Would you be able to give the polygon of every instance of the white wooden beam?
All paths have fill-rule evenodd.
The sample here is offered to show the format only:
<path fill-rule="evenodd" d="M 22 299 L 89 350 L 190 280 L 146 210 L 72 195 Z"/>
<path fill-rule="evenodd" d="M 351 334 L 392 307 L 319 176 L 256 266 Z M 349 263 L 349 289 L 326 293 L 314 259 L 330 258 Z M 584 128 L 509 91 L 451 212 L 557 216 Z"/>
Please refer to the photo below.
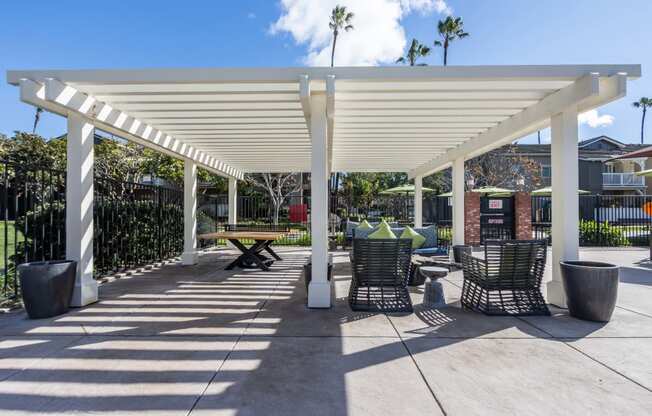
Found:
<path fill-rule="evenodd" d="M 576 108 L 570 108 L 553 116 L 551 120 L 552 201 L 552 280 L 547 283 L 547 301 L 552 304 L 566 308 L 566 297 L 559 262 L 564 261 L 573 261 L 579 259 L 579 224 L 578 213 L 579 209 L 578 186 L 578 122 L 577 118 L 578 112 Z"/>
<path fill-rule="evenodd" d="M 326 96 L 322 94 L 316 94 L 311 97 L 311 133 L 312 137 L 311 172 L 311 214 L 312 278 L 308 290 L 308 306 L 312 308 L 329 308 L 331 304 L 332 289 L 331 284 L 327 277 L 328 267 L 328 192 L 327 184 L 328 180 L 328 153 L 327 145 L 328 139 L 326 109 Z"/>
<path fill-rule="evenodd" d="M 196 264 L 198 260 L 197 243 L 197 166 L 194 161 L 187 159 L 184 162 L 184 204 L 183 208 L 184 214 L 184 250 L 182 254 L 182 265 L 192 265 Z"/>
<path fill-rule="evenodd" d="M 93 186 L 94 154 L 93 150 L 94 128 L 81 115 L 73 114 L 67 119 L 68 133 L 67 147 L 66 212 L 66 260 L 73 260 L 77 262 L 76 276 L 71 304 L 78 308 L 98 301 L 98 285 L 93 276 L 94 271 L 93 238 Z"/>
<path fill-rule="evenodd" d="M 463 245 L 465 241 L 465 211 L 464 207 L 465 191 L 465 173 L 464 158 L 458 158 L 452 162 L 452 188 L 453 210 L 452 239 L 453 245 Z"/>
<path fill-rule="evenodd" d="M 414 179 L 415 190 L 414 195 L 414 226 L 418 228 L 423 226 L 423 210 L 422 208 L 423 204 L 422 181 L 422 177 L 417 175 Z"/>
<path fill-rule="evenodd" d="M 28 103 L 64 116 L 74 113 L 84 116 L 89 122 L 103 130 L 178 158 L 190 158 L 206 169 L 226 177 L 231 176 L 242 178 L 243 174 L 213 157 L 202 153 L 191 147 L 152 127 L 81 92 L 54 79 L 47 79 L 44 85 L 25 79 L 21 81 L 21 100 Z"/>
<path fill-rule="evenodd" d="M 584 111 L 606 103 L 624 95 L 626 91 L 625 75 L 617 74 L 608 78 L 601 79 L 599 75 L 594 73 L 584 76 L 572 84 L 546 97 L 538 103 L 526 109 L 476 137 L 425 164 L 410 171 L 407 175 L 411 178 L 417 175 L 427 175 L 447 167 L 452 161 L 461 157 L 468 159 L 503 145 L 548 125 L 551 116 L 569 107 L 574 107 Z"/>
<path fill-rule="evenodd" d="M 311 96 L 310 79 L 308 75 L 302 74 L 299 78 L 299 93 L 300 101 L 306 125 L 309 131 L 311 124 Z"/>
<path fill-rule="evenodd" d="M 237 193 L 237 180 L 234 178 L 229 178 L 228 187 L 228 224 L 237 224 L 237 202 L 238 198 Z"/>
<path fill-rule="evenodd" d="M 326 107 L 327 127 L 328 141 L 327 145 L 328 153 L 328 169 L 331 173 L 333 164 L 333 138 L 335 126 L 335 75 L 328 75 L 326 78 Z"/>
<path fill-rule="evenodd" d="M 572 81 L 593 71 L 608 76 L 623 72 L 631 78 L 641 77 L 641 65 L 590 65 L 548 65 L 508 66 L 504 65 L 480 66 L 366 67 L 331 67 L 257 68 L 200 68 L 154 69 L 100 70 L 20 70 L 7 72 L 7 79 L 10 84 L 16 85 L 24 78 L 43 81 L 47 78 L 56 78 L 66 83 L 91 84 L 150 84 L 229 83 L 274 83 L 295 82 L 302 75 L 307 75 L 312 79 L 322 79 L 331 74 L 336 76 L 338 80 L 357 80 L 401 82 L 442 80 L 483 81 L 488 80 L 501 81 L 536 81 L 541 80 L 560 81 L 565 80 Z"/>

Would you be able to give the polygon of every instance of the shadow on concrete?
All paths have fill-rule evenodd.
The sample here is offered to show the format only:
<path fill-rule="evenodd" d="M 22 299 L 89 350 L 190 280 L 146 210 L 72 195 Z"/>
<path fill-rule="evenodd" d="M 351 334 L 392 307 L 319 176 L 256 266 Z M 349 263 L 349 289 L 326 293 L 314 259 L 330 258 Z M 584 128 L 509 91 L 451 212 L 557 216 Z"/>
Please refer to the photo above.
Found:
<path fill-rule="evenodd" d="M 306 250 L 283 251 L 284 261 L 275 263 L 269 273 L 256 270 L 221 270 L 233 257 L 218 253 L 203 257 L 199 266 L 168 265 L 146 275 L 112 282 L 101 287 L 101 302 L 52 319 L 29 321 L 23 312 L 0 317 L 0 414 L 113 413 L 122 415 L 161 412 L 178 415 L 223 413 L 240 415 L 279 414 L 339 415 L 364 406 L 367 413 L 388 414 L 440 414 L 444 412 L 411 360 L 415 354 L 475 338 L 503 334 L 521 337 L 550 338 L 550 334 L 535 320 L 492 318 L 460 309 L 458 303 L 432 310 L 415 300 L 415 314 L 383 314 L 355 312 L 347 306 L 347 262 L 337 262 L 334 269 L 336 293 L 334 307 L 328 310 L 307 310 L 305 303 L 305 289 L 301 276 Z M 350 392 L 370 392 L 366 403 L 350 402 Z M 423 342 L 431 336 L 436 342 Z"/>

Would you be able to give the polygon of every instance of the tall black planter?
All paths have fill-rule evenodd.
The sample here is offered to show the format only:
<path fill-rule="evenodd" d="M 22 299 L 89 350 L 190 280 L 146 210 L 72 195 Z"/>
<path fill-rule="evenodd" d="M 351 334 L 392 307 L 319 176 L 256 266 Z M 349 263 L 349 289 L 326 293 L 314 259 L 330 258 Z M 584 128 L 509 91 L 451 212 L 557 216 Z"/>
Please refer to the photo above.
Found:
<path fill-rule="evenodd" d="M 602 322 L 608 322 L 615 308 L 617 296 L 619 278 L 618 273 L 618 266 L 606 263 L 585 261 L 569 261 L 560 263 L 563 283 L 567 298 L 567 302 L 570 315 L 579 319 Z"/>
<path fill-rule="evenodd" d="M 68 311 L 74 287 L 76 272 L 76 261 L 62 260 L 64 261 L 52 261 L 25 263 L 18 266 L 18 272 L 23 300 L 28 316 L 32 319 L 48 318 L 62 314 Z"/>

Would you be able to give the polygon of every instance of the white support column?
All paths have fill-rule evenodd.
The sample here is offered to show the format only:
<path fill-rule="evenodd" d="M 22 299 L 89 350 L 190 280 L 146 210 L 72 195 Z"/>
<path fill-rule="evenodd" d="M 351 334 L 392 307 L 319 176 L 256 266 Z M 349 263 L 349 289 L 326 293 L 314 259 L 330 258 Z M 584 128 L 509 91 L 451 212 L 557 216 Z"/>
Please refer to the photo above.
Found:
<path fill-rule="evenodd" d="M 197 249 L 197 217 L 196 213 L 197 209 L 197 166 L 195 162 L 189 159 L 184 159 L 184 250 L 182 256 L 182 265 L 193 265 L 197 263 L 198 256 Z"/>
<path fill-rule="evenodd" d="M 578 123 L 577 118 L 578 114 L 576 109 L 568 109 L 562 113 L 554 115 L 551 119 L 552 215 L 552 279 L 547 285 L 547 302 L 562 307 L 566 307 L 566 297 L 561 277 L 559 262 L 563 260 L 577 260 L 579 256 L 579 230 L 578 173 Z"/>
<path fill-rule="evenodd" d="M 464 236 L 465 213 L 464 208 L 464 180 L 465 178 L 464 157 L 459 158 L 454 160 L 452 166 L 452 187 L 453 209 L 453 218 L 452 245 L 463 245 L 465 237 Z"/>
<path fill-rule="evenodd" d="M 69 114 L 67 120 L 67 172 L 66 195 L 66 259 L 77 261 L 77 272 L 71 306 L 79 307 L 98 301 L 98 286 L 93 277 L 93 220 L 94 136 L 94 127 L 79 115 Z"/>
<path fill-rule="evenodd" d="M 414 227 L 422 227 L 423 223 L 423 212 L 422 205 L 423 201 L 422 188 L 422 176 L 419 175 L 414 178 L 415 189 L 414 196 Z"/>
<path fill-rule="evenodd" d="M 228 181 L 228 224 L 237 224 L 237 178 L 230 177 Z"/>
<path fill-rule="evenodd" d="M 309 286 L 308 299 L 308 307 L 313 308 L 329 308 L 331 304 L 331 284 L 327 278 L 328 256 L 328 151 L 328 143 L 326 109 L 326 96 L 322 94 L 311 95 L 311 127 L 310 131 L 311 137 L 311 213 L 312 259 L 312 279 Z"/>

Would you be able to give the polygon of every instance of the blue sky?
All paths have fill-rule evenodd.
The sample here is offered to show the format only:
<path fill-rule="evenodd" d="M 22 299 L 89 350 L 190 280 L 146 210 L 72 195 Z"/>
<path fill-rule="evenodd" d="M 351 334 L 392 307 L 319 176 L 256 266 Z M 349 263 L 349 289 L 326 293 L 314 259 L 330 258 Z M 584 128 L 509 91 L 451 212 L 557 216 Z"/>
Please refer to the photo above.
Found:
<path fill-rule="evenodd" d="M 336 0 L 264 0 L 166 2 L 160 1 L 98 2 L 61 0 L 56 2 L 38 1 L 26 3 L 13 1 L 3 4 L 4 19 L 0 29 L 0 71 L 4 74 L 7 69 L 56 68 L 118 68 L 254 66 L 300 66 L 320 61 L 319 53 L 328 47 L 323 28 L 328 22 L 322 11 L 330 9 Z M 609 0 L 484 1 L 440 0 L 340 0 L 355 12 L 361 30 L 342 35 L 339 58 L 346 63 L 374 62 L 386 65 L 398 46 L 414 37 L 430 45 L 435 38 L 436 21 L 449 10 L 463 18 L 471 37 L 452 45 L 449 56 L 449 65 L 531 64 L 636 63 L 643 65 L 643 78 L 629 83 L 628 97 L 599 109 L 599 116 L 613 116 L 613 124 L 594 127 L 582 124 L 580 139 L 605 134 L 626 142 L 639 142 L 640 114 L 630 103 L 641 96 L 652 96 L 652 78 L 645 75 L 652 66 L 652 0 L 634 0 L 616 2 Z M 3 82 L 0 87 L 0 132 L 9 135 L 15 130 L 31 130 L 35 109 L 18 101 L 18 89 Z M 65 119 L 45 113 L 37 131 L 48 138 L 65 132 Z M 433 65 L 441 64 L 441 52 L 437 52 L 423 61 Z M 646 142 L 652 143 L 652 115 L 646 129 Z M 386 22 L 397 25 L 391 30 L 379 30 L 373 26 Z"/>

